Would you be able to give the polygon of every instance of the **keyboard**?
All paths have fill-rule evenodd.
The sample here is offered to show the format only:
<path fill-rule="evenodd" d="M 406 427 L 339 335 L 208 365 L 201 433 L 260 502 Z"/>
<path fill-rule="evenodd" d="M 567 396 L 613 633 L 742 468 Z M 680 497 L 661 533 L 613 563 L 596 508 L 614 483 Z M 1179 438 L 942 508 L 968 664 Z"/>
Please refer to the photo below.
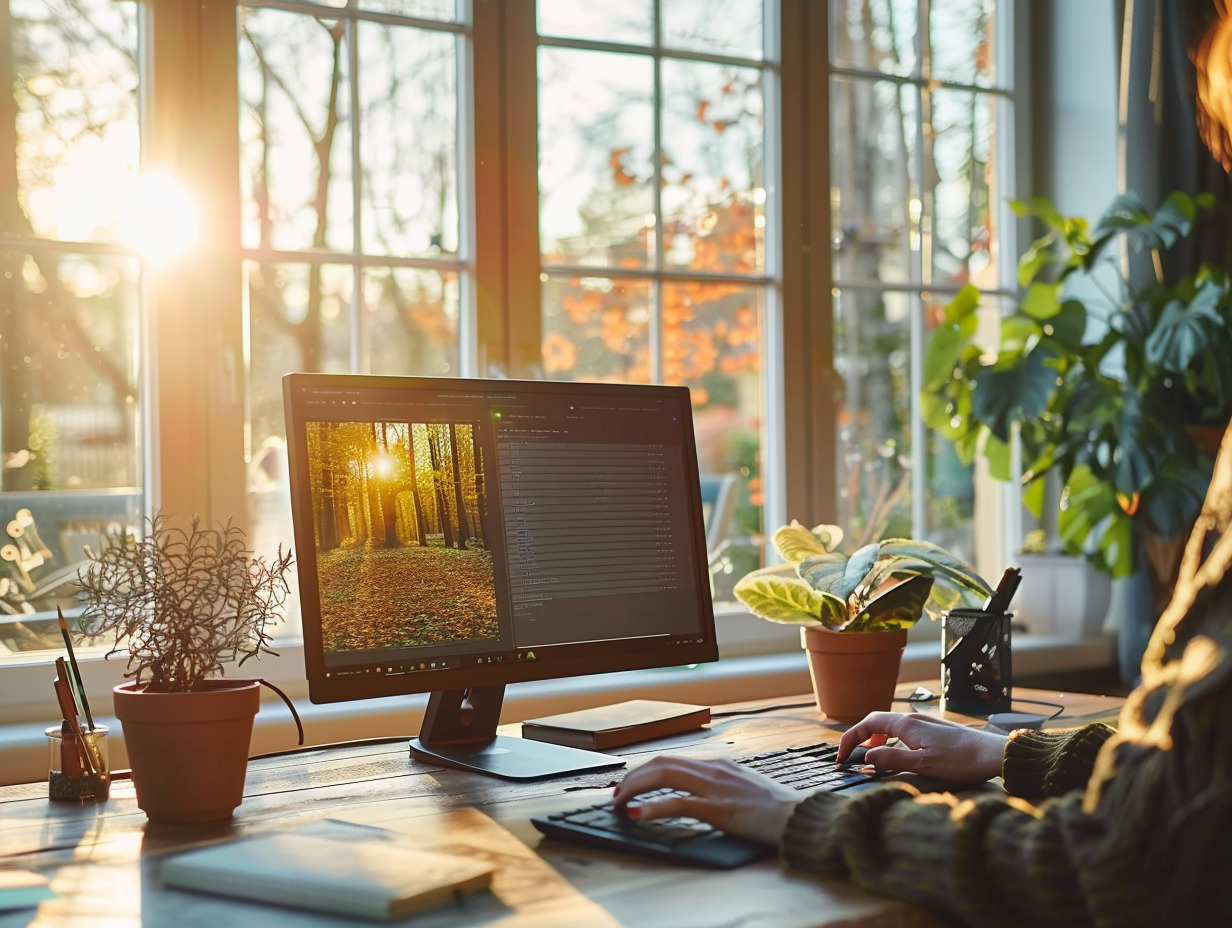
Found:
<path fill-rule="evenodd" d="M 726 834 L 712 826 L 693 818 L 671 818 L 634 822 L 615 809 L 611 801 L 532 819 L 532 824 L 546 836 L 612 849 L 627 851 L 663 860 L 718 869 L 729 869 L 774 856 L 777 848 L 759 842 Z M 738 759 L 738 763 L 793 788 L 804 791 L 847 789 L 879 779 L 881 774 L 865 774 L 856 766 L 836 767 L 837 743 L 820 743 L 787 748 Z M 682 793 L 667 788 L 635 797 L 642 800 Z"/>

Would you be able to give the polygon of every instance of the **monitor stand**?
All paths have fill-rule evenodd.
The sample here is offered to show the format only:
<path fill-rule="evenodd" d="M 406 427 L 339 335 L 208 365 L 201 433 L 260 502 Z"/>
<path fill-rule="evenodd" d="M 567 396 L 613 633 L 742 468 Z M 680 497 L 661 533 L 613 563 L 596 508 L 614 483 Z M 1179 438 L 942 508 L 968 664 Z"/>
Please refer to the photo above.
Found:
<path fill-rule="evenodd" d="M 624 766 L 625 760 L 610 755 L 516 737 L 496 735 L 504 692 L 504 684 L 459 690 L 431 692 L 420 736 L 410 742 L 410 756 L 425 762 L 473 771 L 512 780 L 530 780 Z"/>

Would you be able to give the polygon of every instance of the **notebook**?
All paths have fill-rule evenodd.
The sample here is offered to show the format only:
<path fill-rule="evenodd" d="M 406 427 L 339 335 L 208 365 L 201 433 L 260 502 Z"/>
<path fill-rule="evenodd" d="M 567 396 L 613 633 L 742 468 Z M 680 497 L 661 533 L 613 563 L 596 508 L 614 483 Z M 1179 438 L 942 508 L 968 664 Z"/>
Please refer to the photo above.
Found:
<path fill-rule="evenodd" d="M 283 832 L 209 846 L 176 855 L 163 862 L 160 873 L 165 886 L 368 919 L 386 921 L 452 902 L 462 894 L 488 888 L 495 867 L 486 860 L 417 849 L 378 837 L 353 836 L 347 840 L 293 832 Z"/>
<path fill-rule="evenodd" d="M 531 739 L 590 750 L 603 750 L 697 729 L 710 722 L 709 707 L 654 700 L 631 700 L 615 704 L 523 721 L 522 736 Z"/>

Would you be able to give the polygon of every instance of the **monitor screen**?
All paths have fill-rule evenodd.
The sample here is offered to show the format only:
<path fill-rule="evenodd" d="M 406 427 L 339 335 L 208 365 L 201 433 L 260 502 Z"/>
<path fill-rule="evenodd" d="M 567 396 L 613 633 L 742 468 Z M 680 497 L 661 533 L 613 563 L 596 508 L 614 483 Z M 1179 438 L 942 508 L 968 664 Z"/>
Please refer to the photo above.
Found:
<path fill-rule="evenodd" d="M 532 680 L 700 662 L 717 659 L 690 400 L 684 387 L 289 373 L 283 381 L 309 698 L 316 702 L 490 687 Z"/>

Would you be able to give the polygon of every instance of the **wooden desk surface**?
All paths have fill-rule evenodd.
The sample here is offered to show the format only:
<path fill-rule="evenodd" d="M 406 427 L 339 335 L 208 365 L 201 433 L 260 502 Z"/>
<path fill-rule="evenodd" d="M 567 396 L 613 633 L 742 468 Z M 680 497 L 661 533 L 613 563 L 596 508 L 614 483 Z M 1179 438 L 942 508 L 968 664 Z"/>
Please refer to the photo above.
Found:
<path fill-rule="evenodd" d="M 644 859 L 543 839 L 529 823 L 530 816 L 604 800 L 620 771 L 527 783 L 510 783 L 471 773 L 431 767 L 410 760 L 405 740 L 394 743 L 314 749 L 250 762 L 244 800 L 231 822 L 217 826 L 154 826 L 137 807 L 131 781 L 116 781 L 106 803 L 81 807 L 48 803 L 45 782 L 0 788 L 0 865 L 46 872 L 59 897 L 38 909 L 0 914 L 0 926 L 215 926 L 219 924 L 352 925 L 356 922 L 162 889 L 155 869 L 164 853 L 195 845 L 332 818 L 374 824 L 416 836 L 431 846 L 463 847 L 490 857 L 501 866 L 493 889 L 503 906 L 475 913 L 449 911 L 411 920 L 418 926 L 515 926 L 628 925 L 708 928 L 718 924 L 739 924 L 743 928 L 809 926 L 934 926 L 942 923 L 916 907 L 866 894 L 848 884 L 788 870 L 773 860 L 726 872 L 669 866 Z M 823 723 L 809 696 L 717 707 L 709 729 L 625 748 L 630 767 L 667 751 L 695 757 L 738 757 L 799 743 L 837 738 L 843 727 Z M 1115 719 L 1121 699 L 1020 689 L 1014 695 L 1065 706 L 1051 727 L 1071 727 L 1097 719 Z M 1049 710 L 1020 701 L 1014 708 L 1046 715 Z M 916 710 L 940 714 L 935 703 Z M 915 687 L 900 686 L 902 696 Z"/>

